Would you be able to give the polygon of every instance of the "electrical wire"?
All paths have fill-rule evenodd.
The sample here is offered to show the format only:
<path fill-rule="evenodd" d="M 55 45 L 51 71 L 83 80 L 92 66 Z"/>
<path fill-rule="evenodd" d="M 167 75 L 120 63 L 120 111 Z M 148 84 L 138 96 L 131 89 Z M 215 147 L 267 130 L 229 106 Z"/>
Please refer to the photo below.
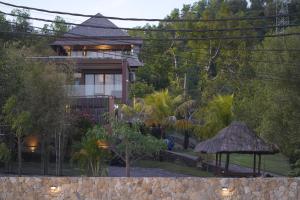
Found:
<path fill-rule="evenodd" d="M 249 17 L 234 17 L 230 18 L 214 19 L 167 19 L 147 18 L 125 18 L 121 17 L 101 16 L 90 15 L 78 13 L 65 12 L 59 11 L 55 11 L 51 10 L 32 7 L 27 6 L 17 5 L 1 1 L 0 0 L 0 4 L 12 7 L 25 9 L 38 11 L 40 12 L 44 12 L 56 14 L 67 15 L 79 17 L 92 17 L 106 19 L 118 20 L 131 21 L 147 21 L 156 22 L 154 21 L 163 22 L 215 22 L 234 21 L 255 20 L 259 20 L 272 19 L 277 17 L 281 17 L 292 16 L 294 15 L 273 15 L 269 16 Z"/>
<path fill-rule="evenodd" d="M 21 17 L 25 19 L 29 19 L 37 21 L 41 21 L 45 22 L 56 23 L 67 25 L 73 25 L 78 27 L 99 28 L 103 29 L 122 30 L 142 31 L 159 32 L 169 32 L 173 33 L 176 32 L 197 33 L 221 32 L 226 32 L 246 30 L 260 30 L 273 29 L 279 27 L 283 28 L 284 27 L 296 27 L 300 26 L 300 24 L 296 24 L 282 25 L 279 26 L 275 25 L 260 27 L 254 27 L 234 28 L 213 29 L 202 30 L 188 29 L 169 29 L 153 28 L 155 29 L 147 28 L 132 28 L 116 27 L 112 27 L 95 25 L 89 24 L 91 25 L 68 22 L 65 22 L 52 20 L 41 18 L 32 17 L 19 15 L 17 14 L 8 13 L 1 11 L 0 12 L 0 13 L 11 16 L 17 17 Z"/>

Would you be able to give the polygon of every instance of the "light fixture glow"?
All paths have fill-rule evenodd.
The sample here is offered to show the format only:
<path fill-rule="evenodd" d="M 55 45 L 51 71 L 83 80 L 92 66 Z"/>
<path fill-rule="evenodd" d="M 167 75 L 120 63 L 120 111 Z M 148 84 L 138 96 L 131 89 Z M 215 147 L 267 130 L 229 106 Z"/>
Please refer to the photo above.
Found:
<path fill-rule="evenodd" d="M 53 193 L 58 193 L 60 190 L 60 188 L 56 186 L 50 186 L 50 192 Z"/>
<path fill-rule="evenodd" d="M 222 191 L 228 191 L 228 188 L 226 187 L 222 187 Z"/>

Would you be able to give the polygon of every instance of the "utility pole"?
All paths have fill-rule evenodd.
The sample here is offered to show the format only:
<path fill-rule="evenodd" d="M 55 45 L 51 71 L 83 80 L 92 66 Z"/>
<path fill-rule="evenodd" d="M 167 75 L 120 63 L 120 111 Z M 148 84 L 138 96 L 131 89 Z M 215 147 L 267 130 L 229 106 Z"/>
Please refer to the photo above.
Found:
<path fill-rule="evenodd" d="M 290 0 L 276 0 L 276 34 L 283 34 L 285 29 L 289 24 L 289 18 L 288 5 L 290 2 Z"/>

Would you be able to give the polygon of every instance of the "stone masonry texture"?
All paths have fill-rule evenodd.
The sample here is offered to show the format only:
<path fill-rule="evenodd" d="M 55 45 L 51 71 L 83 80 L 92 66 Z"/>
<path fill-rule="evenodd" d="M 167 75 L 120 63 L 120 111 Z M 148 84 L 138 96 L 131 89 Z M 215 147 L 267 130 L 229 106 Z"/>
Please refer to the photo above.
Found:
<path fill-rule="evenodd" d="M 65 200 L 94 200 L 98 199 L 109 200 L 194 200 L 216 200 L 221 199 L 248 200 L 266 200 L 270 199 L 287 200 L 296 200 L 300 199 L 300 178 L 196 178 L 192 177 L 164 178 L 152 177 L 148 178 L 92 177 L 0 177 L 0 200 L 46 200 L 50 199 Z"/>

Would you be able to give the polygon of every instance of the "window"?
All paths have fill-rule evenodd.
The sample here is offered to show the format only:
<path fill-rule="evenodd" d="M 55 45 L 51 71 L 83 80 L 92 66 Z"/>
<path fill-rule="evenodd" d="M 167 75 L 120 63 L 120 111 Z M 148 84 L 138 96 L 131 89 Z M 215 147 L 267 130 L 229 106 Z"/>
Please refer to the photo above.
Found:
<path fill-rule="evenodd" d="M 99 94 L 106 95 L 111 95 L 121 99 L 122 95 L 122 74 L 85 74 L 85 93 L 87 96 L 96 95 L 101 95 Z"/>

